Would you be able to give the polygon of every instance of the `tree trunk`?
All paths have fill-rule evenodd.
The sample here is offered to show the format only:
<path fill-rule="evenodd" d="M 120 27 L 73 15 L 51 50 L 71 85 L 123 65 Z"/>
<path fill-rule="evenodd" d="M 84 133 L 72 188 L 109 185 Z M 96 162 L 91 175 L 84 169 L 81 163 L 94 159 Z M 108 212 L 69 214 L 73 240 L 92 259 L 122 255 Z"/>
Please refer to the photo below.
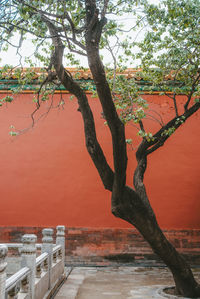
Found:
<path fill-rule="evenodd" d="M 162 232 L 156 220 L 155 216 L 152 212 L 152 209 L 147 206 L 143 200 L 134 190 L 126 186 L 124 189 L 123 197 L 121 201 L 121 206 L 113 207 L 112 210 L 113 214 L 118 217 L 134 225 L 143 236 L 145 240 L 149 243 L 154 252 L 162 259 L 172 272 L 176 286 L 176 293 L 183 296 L 193 298 L 200 296 L 200 287 L 194 278 L 191 270 L 189 266 L 181 254 L 179 254 L 169 241 L 166 238 Z"/>
<path fill-rule="evenodd" d="M 84 92 L 80 87 L 65 70 L 62 64 L 63 52 L 64 47 L 62 41 L 56 33 L 56 27 L 48 20 L 44 19 L 53 37 L 52 39 L 55 47 L 54 64 L 58 77 L 67 90 L 77 97 L 81 114 L 83 118 L 86 144 L 89 153 L 98 171 L 105 188 L 112 192 L 112 213 L 116 216 L 134 225 L 150 245 L 155 253 L 164 261 L 171 271 L 175 281 L 177 294 L 194 298 L 200 296 L 200 287 L 195 280 L 189 266 L 183 258 L 167 240 L 158 225 L 153 211 L 150 205 L 143 182 L 143 178 L 147 163 L 148 147 L 144 140 L 141 144 L 136 154 L 138 164 L 134 176 L 134 190 L 126 186 L 126 175 L 127 159 L 125 135 L 125 129 L 117 114 L 113 101 L 111 92 L 106 77 L 104 68 L 99 55 L 99 43 L 102 29 L 105 23 L 104 17 L 99 22 L 98 11 L 95 0 L 85 0 L 87 13 L 86 20 L 87 29 L 85 35 L 88 60 L 89 64 L 97 90 L 98 96 L 112 136 L 113 149 L 114 171 L 109 167 L 100 145 L 97 141 L 93 116 Z"/>
<path fill-rule="evenodd" d="M 189 266 L 183 258 L 167 240 L 158 225 L 153 211 L 150 205 L 143 182 L 143 178 L 147 163 L 147 155 L 159 147 L 154 143 L 145 143 L 144 139 L 136 154 L 138 164 L 134 176 L 134 184 L 135 190 L 125 186 L 126 182 L 127 154 L 126 149 L 125 128 L 118 115 L 114 105 L 110 88 L 106 78 L 105 71 L 99 55 L 99 43 L 103 27 L 106 21 L 103 16 L 99 21 L 98 12 L 95 0 L 85 0 L 86 10 L 86 31 L 85 35 L 87 55 L 89 64 L 97 90 L 98 96 L 112 136 L 113 152 L 114 172 L 107 162 L 106 158 L 96 136 L 95 125 L 92 112 L 85 93 L 64 68 L 62 63 L 64 46 L 55 26 L 47 17 L 43 16 L 43 20 L 48 27 L 51 34 L 55 52 L 52 61 L 58 77 L 67 90 L 77 97 L 79 105 L 79 109 L 83 117 L 85 137 L 87 149 L 98 171 L 105 188 L 112 192 L 112 213 L 116 216 L 134 225 L 150 245 L 155 253 L 164 261 L 171 271 L 175 281 L 177 294 L 194 298 L 200 296 L 200 287 L 195 280 Z M 187 110 L 186 118 L 193 114 L 199 107 L 200 103 L 196 103 L 191 109 Z M 158 141 L 163 132 L 168 127 L 164 126 L 156 135 Z M 167 126 L 174 125 L 176 121 L 175 117 Z M 166 138 L 161 142 L 160 146 L 165 142 Z M 152 146 L 149 150 L 149 146 Z"/>

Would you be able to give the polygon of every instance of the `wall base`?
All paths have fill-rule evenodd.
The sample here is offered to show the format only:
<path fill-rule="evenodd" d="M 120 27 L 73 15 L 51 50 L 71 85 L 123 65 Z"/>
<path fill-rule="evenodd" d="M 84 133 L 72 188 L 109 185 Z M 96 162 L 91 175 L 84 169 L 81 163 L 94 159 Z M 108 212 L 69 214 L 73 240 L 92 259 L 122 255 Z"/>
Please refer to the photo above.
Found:
<path fill-rule="evenodd" d="M 138 232 L 134 229 L 99 228 L 66 228 L 66 265 L 89 265 L 104 266 L 118 264 L 143 265 L 162 265 L 162 261 L 154 254 L 148 244 Z M 195 230 L 164 230 L 165 235 L 170 241 L 186 258 L 194 267 L 200 265 L 200 229 Z M 19 243 L 23 234 L 27 233 L 36 234 L 38 237 L 38 243 L 40 243 L 42 236 L 41 234 L 43 227 L 0 227 L 0 243 L 15 242 Z M 9 253 L 13 255 L 13 251 Z"/>

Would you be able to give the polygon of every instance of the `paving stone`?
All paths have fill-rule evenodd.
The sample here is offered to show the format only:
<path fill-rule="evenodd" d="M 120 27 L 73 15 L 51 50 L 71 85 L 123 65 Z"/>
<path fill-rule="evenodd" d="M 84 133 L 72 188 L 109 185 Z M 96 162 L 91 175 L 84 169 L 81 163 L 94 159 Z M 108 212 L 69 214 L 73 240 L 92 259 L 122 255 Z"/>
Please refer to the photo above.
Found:
<path fill-rule="evenodd" d="M 121 292 L 104 292 L 101 294 L 105 295 L 112 296 L 121 296 L 122 295 Z"/>
<path fill-rule="evenodd" d="M 161 291 L 163 287 L 173 285 L 173 281 L 172 276 L 168 269 L 163 267 L 145 267 L 104 267 L 100 268 L 96 267 L 92 268 L 77 267 L 73 269 L 68 278 L 55 297 L 55 299 L 112 299 L 156 299 L 177 298 L 182 299 L 178 297 L 163 295 Z M 196 269 L 195 274 L 196 278 L 200 281 L 200 269 Z"/>

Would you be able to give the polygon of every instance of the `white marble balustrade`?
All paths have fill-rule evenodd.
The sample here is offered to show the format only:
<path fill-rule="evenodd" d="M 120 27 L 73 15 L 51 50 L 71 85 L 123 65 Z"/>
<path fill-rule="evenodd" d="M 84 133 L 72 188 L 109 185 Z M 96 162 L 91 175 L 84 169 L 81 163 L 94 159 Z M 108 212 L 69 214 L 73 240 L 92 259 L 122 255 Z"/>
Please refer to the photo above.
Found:
<path fill-rule="evenodd" d="M 53 229 L 43 229 L 42 233 L 43 235 L 42 244 L 36 244 L 37 239 L 36 235 L 31 234 L 27 234 L 22 237 L 22 244 L 8 244 L 8 247 L 4 244 L 0 244 L 0 299 L 45 299 L 50 298 L 50 296 L 64 279 L 65 277 L 64 267 L 65 253 L 65 226 L 57 226 L 56 243 L 53 243 Z M 6 272 L 7 262 L 6 258 L 9 247 L 18 247 L 21 255 L 21 269 L 8 278 L 7 279 Z M 36 248 L 41 248 L 41 254 L 36 257 Z"/>

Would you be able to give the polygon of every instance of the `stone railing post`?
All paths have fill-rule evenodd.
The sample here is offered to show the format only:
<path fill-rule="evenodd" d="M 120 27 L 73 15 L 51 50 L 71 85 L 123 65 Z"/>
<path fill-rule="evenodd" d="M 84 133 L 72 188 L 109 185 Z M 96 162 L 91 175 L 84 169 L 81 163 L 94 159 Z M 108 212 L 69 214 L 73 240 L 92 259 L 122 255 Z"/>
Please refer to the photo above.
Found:
<path fill-rule="evenodd" d="M 6 257 L 8 251 L 7 246 L 3 245 L 0 245 L 0 299 L 5 299 L 5 291 L 6 277 L 6 273 L 5 271 L 7 266 Z"/>
<path fill-rule="evenodd" d="M 56 236 L 56 245 L 61 245 L 62 247 L 62 253 L 63 267 L 65 264 L 65 226 L 62 226 L 60 225 L 56 227 L 57 231 Z"/>
<path fill-rule="evenodd" d="M 30 298 L 33 299 L 34 297 L 35 276 L 36 268 L 36 246 L 37 236 L 33 234 L 26 234 L 22 236 L 22 241 L 23 245 L 21 251 L 21 259 L 22 257 L 21 266 L 24 267 L 28 267 L 30 270 L 30 280 L 29 285 L 30 291 L 29 289 L 30 294 Z"/>
<path fill-rule="evenodd" d="M 53 256 L 52 258 L 53 246 L 53 229 L 47 228 L 43 229 L 42 232 L 43 236 L 42 241 L 42 253 L 47 252 L 49 256 L 48 260 L 49 266 L 48 264 L 49 281 L 49 290 L 51 287 L 51 274 L 52 262 Z"/>

